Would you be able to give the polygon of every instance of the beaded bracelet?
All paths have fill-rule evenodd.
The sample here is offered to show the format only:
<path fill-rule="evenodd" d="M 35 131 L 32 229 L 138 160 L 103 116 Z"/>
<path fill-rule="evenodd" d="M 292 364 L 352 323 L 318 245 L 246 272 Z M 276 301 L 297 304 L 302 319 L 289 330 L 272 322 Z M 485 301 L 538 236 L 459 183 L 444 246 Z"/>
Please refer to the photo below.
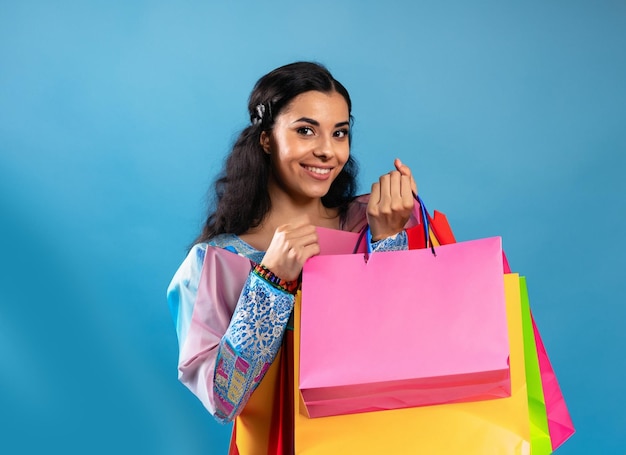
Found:
<path fill-rule="evenodd" d="M 266 267 L 262 264 L 258 264 L 254 267 L 253 271 L 256 275 L 263 279 L 278 289 L 292 294 L 296 293 L 299 284 L 297 280 L 293 281 L 286 281 L 282 279 L 277 276 Z"/>

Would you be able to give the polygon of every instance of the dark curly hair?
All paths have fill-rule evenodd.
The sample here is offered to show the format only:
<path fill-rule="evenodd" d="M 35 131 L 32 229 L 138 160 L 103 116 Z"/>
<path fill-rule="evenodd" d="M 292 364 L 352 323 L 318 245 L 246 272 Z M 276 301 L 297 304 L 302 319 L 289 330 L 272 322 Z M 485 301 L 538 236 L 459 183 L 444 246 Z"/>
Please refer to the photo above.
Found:
<path fill-rule="evenodd" d="M 201 233 L 194 243 L 206 241 L 222 233 L 229 233 L 240 235 L 259 225 L 271 208 L 271 201 L 267 190 L 270 172 L 269 156 L 264 152 L 260 144 L 260 136 L 263 131 L 271 131 L 274 125 L 274 121 L 281 112 L 296 96 L 309 91 L 317 91 L 325 93 L 337 92 L 345 98 L 352 121 L 350 96 L 345 87 L 333 77 L 329 71 L 321 64 L 309 62 L 296 62 L 275 69 L 258 80 L 249 98 L 248 107 L 251 123 L 240 134 L 226 160 L 224 168 L 215 182 L 215 198 L 212 202 L 213 211 L 209 213 Z M 328 208 L 338 208 L 340 216 L 344 218 L 349 202 L 354 199 L 356 192 L 357 165 L 351 155 L 343 168 L 322 200 L 323 205 Z"/>

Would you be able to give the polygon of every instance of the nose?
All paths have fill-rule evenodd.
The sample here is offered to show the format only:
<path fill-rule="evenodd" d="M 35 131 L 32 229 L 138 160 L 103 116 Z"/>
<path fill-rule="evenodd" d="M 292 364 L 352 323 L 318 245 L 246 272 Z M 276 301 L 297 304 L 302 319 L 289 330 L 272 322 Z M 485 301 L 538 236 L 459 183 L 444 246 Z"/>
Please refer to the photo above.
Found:
<path fill-rule="evenodd" d="M 321 160 L 326 161 L 332 158 L 335 153 L 334 149 L 335 145 L 332 138 L 328 138 L 321 137 L 318 143 L 313 152 L 314 156 L 321 159 Z"/>

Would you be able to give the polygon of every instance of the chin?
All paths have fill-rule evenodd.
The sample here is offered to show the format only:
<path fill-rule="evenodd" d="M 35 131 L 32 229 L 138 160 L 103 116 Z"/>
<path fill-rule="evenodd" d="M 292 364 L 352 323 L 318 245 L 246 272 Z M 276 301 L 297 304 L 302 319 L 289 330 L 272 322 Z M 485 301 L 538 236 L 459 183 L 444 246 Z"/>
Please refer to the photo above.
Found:
<path fill-rule="evenodd" d="M 321 189 L 317 190 L 313 190 L 309 192 L 309 195 L 314 198 L 321 198 L 325 196 L 329 193 L 330 189 L 330 184 L 328 187 Z"/>

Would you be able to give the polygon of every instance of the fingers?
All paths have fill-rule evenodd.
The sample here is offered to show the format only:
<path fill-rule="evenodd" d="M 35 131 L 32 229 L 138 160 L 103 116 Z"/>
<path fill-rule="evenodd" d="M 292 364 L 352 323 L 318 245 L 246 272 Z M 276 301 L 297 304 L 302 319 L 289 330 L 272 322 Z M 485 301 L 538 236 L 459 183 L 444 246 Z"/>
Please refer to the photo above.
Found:
<path fill-rule="evenodd" d="M 282 279 L 289 281 L 297 279 L 301 271 L 305 261 L 311 257 L 319 254 L 320 250 L 317 232 L 314 225 L 309 222 L 308 219 L 297 220 L 293 223 L 279 226 L 276 230 L 264 257 L 261 263 Z"/>
<path fill-rule="evenodd" d="M 414 185 L 411 177 L 402 174 L 401 179 L 401 193 L 402 207 L 407 208 L 412 208 L 414 203 L 413 189 Z"/>
<path fill-rule="evenodd" d="M 378 182 L 372 185 L 372 193 L 370 196 L 370 203 L 378 206 L 380 211 L 387 213 L 397 210 L 401 210 L 408 205 L 412 206 L 412 189 L 410 177 L 402 174 L 398 171 L 393 171 L 380 177 Z"/>
<path fill-rule="evenodd" d="M 409 168 L 396 158 L 394 165 L 396 169 L 380 177 L 378 181 L 373 184 L 367 210 L 368 218 L 374 241 L 399 233 L 403 229 L 410 216 L 414 203 L 413 195 L 417 188 Z"/>
<path fill-rule="evenodd" d="M 318 241 L 318 237 L 317 232 L 314 226 L 310 224 L 300 225 L 301 226 L 285 225 L 281 226 L 275 231 L 278 233 L 282 233 L 284 237 L 284 243 L 288 250 L 286 253 L 293 254 L 293 251 L 298 251 L 303 248 L 309 247 L 312 245 L 317 245 Z"/>
<path fill-rule="evenodd" d="M 398 171 L 393 171 L 388 174 L 389 176 L 389 187 L 388 192 L 389 204 L 392 210 L 398 210 L 402 205 L 402 181 L 404 176 Z"/>
<path fill-rule="evenodd" d="M 370 196 L 370 200 L 369 198 L 370 203 L 378 204 L 380 201 L 381 193 L 381 189 L 380 178 L 379 181 L 372 184 Z"/>
<path fill-rule="evenodd" d="M 400 159 L 396 158 L 394 161 L 394 165 L 398 171 L 399 172 L 404 176 L 405 176 L 409 177 L 411 184 L 411 189 L 416 196 L 417 194 L 417 186 L 415 181 L 412 175 L 411 171 L 409 167 L 402 163 Z"/>
<path fill-rule="evenodd" d="M 394 161 L 394 165 L 396 169 L 404 175 L 410 175 L 410 171 L 408 167 L 402 163 L 402 161 L 398 158 L 397 157 Z M 407 169 L 409 173 L 407 174 L 406 171 Z"/>

